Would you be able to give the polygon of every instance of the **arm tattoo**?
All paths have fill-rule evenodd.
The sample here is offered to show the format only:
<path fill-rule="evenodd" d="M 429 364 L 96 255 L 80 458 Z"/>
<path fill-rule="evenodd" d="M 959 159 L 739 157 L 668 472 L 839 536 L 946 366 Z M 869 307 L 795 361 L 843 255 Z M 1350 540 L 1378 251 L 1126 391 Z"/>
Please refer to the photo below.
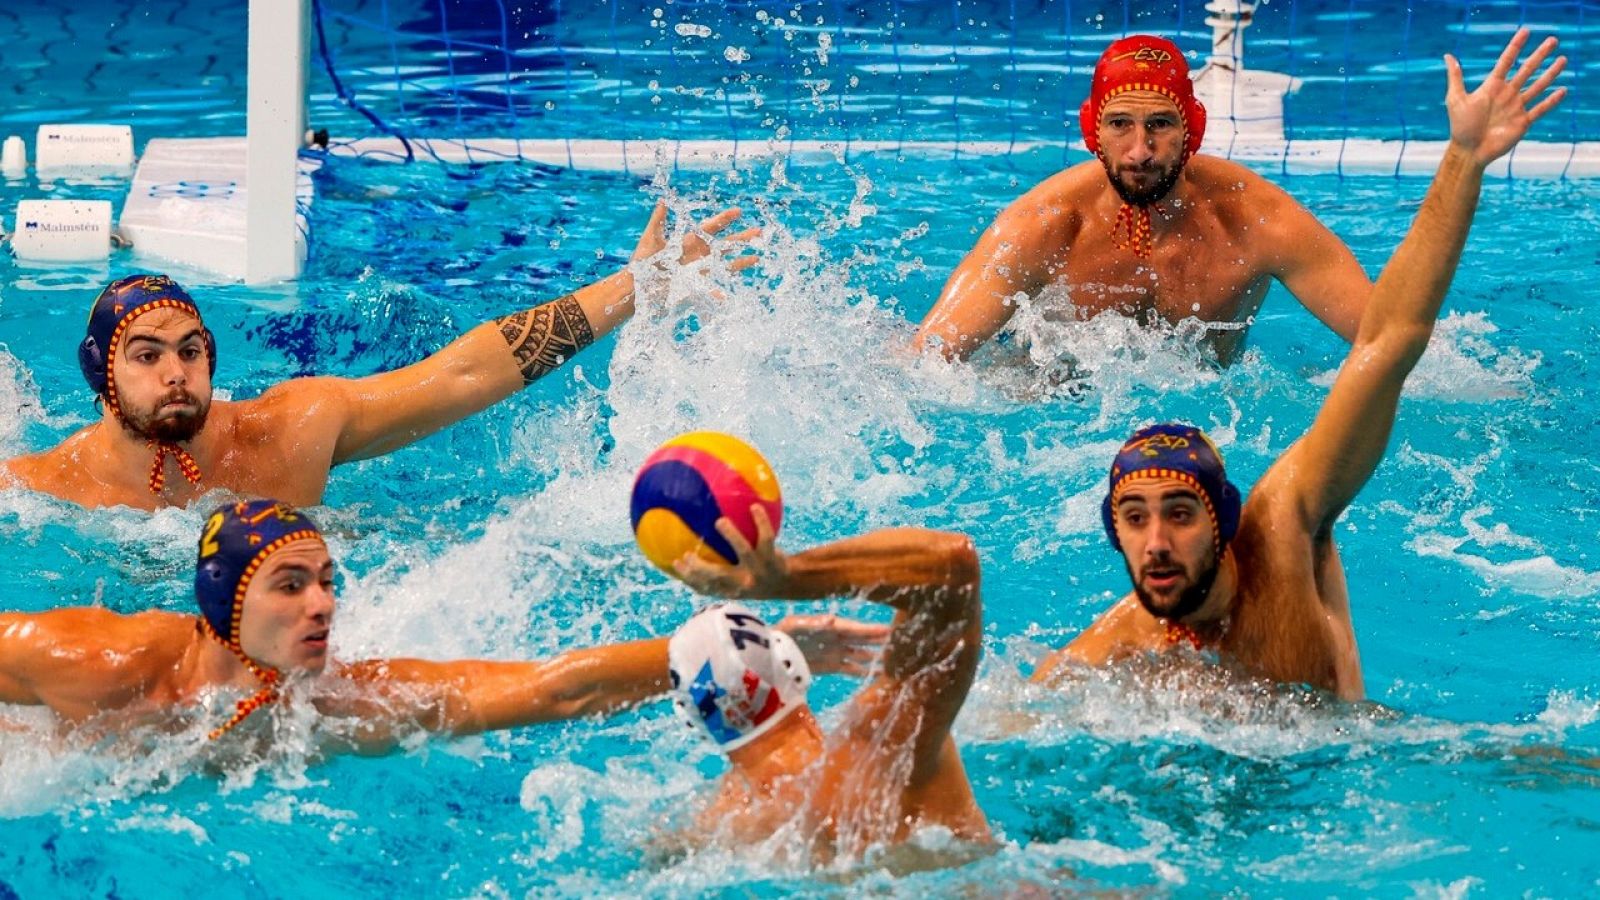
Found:
<path fill-rule="evenodd" d="M 497 320 L 502 335 L 511 349 L 522 375 L 525 386 L 560 366 L 582 349 L 594 342 L 594 333 L 581 307 L 573 295 L 567 295 L 553 301 Z"/>

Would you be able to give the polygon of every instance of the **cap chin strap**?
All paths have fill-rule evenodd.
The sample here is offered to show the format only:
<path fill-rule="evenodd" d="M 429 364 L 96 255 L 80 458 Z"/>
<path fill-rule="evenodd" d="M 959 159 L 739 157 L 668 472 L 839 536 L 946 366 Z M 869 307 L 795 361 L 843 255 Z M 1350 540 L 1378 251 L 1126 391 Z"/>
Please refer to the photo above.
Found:
<path fill-rule="evenodd" d="M 1210 645 L 1219 643 L 1227 630 L 1228 620 L 1222 620 L 1220 625 L 1210 637 L 1203 635 L 1199 629 L 1174 619 L 1167 619 L 1165 623 L 1165 633 L 1164 637 L 1166 646 L 1173 646 L 1183 643 L 1188 643 L 1198 652 Z"/>
<path fill-rule="evenodd" d="M 1151 210 L 1153 206 L 1157 211 L 1166 212 L 1161 206 L 1149 204 L 1134 205 L 1124 202 L 1119 209 L 1112 228 L 1111 236 L 1113 245 L 1116 249 L 1130 251 L 1135 258 L 1148 259 L 1153 251 L 1153 228 Z M 1125 240 L 1122 236 L 1125 231 L 1127 236 Z"/>
<path fill-rule="evenodd" d="M 148 484 L 152 494 L 160 495 L 165 487 L 165 458 L 170 454 L 178 465 L 181 473 L 189 484 L 199 487 L 202 481 L 202 474 L 198 464 L 190 453 L 178 445 L 151 438 L 147 440 L 147 446 L 155 453 L 149 475 Z"/>
<path fill-rule="evenodd" d="M 281 676 L 277 669 L 260 665 L 244 653 L 237 640 L 224 640 L 205 618 L 201 617 L 200 622 L 204 631 L 233 654 L 262 685 L 256 693 L 236 703 L 236 711 L 226 722 L 209 733 L 208 740 L 216 740 L 241 723 L 258 709 L 279 699 Z"/>

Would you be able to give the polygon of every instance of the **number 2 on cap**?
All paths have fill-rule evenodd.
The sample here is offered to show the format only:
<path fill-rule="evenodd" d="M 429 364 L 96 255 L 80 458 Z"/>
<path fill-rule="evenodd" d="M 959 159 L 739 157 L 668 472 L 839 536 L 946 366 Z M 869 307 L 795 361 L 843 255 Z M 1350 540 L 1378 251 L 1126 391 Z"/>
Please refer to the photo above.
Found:
<path fill-rule="evenodd" d="M 199 553 L 200 557 L 205 558 L 220 551 L 220 546 L 214 539 L 223 526 L 225 518 L 224 514 L 220 512 L 213 515 L 208 521 L 202 536 Z"/>

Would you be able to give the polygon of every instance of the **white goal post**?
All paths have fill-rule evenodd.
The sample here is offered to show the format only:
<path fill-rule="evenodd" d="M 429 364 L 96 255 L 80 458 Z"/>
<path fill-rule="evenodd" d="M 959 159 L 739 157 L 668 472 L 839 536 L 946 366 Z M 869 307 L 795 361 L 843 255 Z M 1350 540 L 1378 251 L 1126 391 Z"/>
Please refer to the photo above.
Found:
<path fill-rule="evenodd" d="M 297 222 L 298 156 L 307 128 L 306 102 L 310 51 L 310 0 L 250 0 L 248 13 L 246 216 L 244 281 L 251 284 L 296 278 L 303 266 L 305 247 Z"/>

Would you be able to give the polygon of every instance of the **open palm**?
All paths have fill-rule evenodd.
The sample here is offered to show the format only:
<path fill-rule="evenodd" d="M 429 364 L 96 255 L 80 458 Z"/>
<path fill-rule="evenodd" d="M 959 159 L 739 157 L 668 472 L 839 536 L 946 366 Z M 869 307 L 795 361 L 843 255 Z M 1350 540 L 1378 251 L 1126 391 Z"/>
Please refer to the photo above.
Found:
<path fill-rule="evenodd" d="M 738 207 L 730 207 L 698 223 L 683 239 L 679 264 L 687 264 L 708 256 L 711 251 L 710 241 L 743 213 Z M 647 259 L 667 247 L 666 229 L 667 205 L 659 201 L 654 208 L 652 214 L 632 256 L 633 260 Z M 760 234 L 760 227 L 752 227 L 723 238 L 725 255 L 732 257 L 729 268 L 739 271 L 754 265 L 758 259 L 752 255 L 736 256 L 739 250 Z"/>
<path fill-rule="evenodd" d="M 1445 55 L 1448 83 L 1446 101 L 1453 143 L 1471 153 L 1481 165 L 1486 165 L 1509 151 L 1527 132 L 1532 124 L 1557 105 L 1565 96 L 1566 88 L 1562 87 L 1539 99 L 1565 67 L 1566 56 L 1559 57 L 1529 84 L 1559 42 L 1553 37 L 1546 38 L 1520 67 L 1507 79 L 1529 37 L 1528 29 L 1522 28 L 1513 36 L 1490 73 L 1473 92 L 1466 92 L 1460 62 L 1452 55 Z"/>

